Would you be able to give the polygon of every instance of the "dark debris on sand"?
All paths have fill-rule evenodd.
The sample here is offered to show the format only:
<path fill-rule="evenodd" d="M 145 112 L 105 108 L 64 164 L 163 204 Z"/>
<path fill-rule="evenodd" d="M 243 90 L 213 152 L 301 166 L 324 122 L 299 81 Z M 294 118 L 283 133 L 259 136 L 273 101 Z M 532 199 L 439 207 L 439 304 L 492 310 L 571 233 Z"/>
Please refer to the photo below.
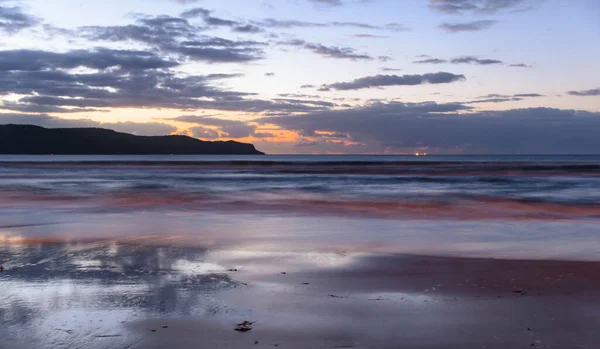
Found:
<path fill-rule="evenodd" d="M 237 327 L 233 330 L 240 332 L 246 332 L 252 330 L 252 324 L 253 326 L 254 322 L 247 321 L 243 321 L 243 322 L 236 325 Z"/>

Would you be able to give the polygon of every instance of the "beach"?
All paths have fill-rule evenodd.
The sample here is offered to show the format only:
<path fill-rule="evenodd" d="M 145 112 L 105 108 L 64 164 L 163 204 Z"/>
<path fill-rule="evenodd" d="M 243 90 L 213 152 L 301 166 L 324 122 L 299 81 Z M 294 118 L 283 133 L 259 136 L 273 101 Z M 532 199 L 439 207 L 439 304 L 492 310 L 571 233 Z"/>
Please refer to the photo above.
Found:
<path fill-rule="evenodd" d="M 600 266 L 597 262 L 537 261 L 343 253 L 285 253 L 179 247 L 98 241 L 78 244 L 35 244 L 4 246 L 2 255 L 22 264 L 13 270 L 10 264 L 0 277 L 2 284 L 2 348 L 71 348 L 80 347 L 103 348 L 274 348 L 596 348 L 600 343 L 596 328 L 600 321 Z M 233 330 L 243 321 L 253 322 L 252 329 L 244 333 Z"/>
<path fill-rule="evenodd" d="M 402 158 L 383 161 L 378 157 L 343 163 L 307 163 L 303 160 L 269 162 L 217 162 L 204 159 L 175 163 L 171 160 L 54 161 L 4 162 L 0 167 L 0 264 L 5 268 L 0 274 L 0 348 L 484 348 L 600 348 L 600 263 L 598 166 L 594 160 L 559 164 L 553 159 L 519 162 L 510 159 L 493 164 L 466 159 L 461 162 L 407 163 Z"/>

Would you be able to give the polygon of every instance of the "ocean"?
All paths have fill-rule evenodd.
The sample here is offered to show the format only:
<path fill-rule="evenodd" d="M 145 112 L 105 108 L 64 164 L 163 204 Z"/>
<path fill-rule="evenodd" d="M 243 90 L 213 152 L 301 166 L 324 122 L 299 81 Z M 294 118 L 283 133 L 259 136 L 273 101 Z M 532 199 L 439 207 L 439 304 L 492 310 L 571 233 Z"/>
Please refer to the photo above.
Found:
<path fill-rule="evenodd" d="M 466 156 L 173 156 L 0 156 L 0 342 L 0 349 L 57 348 L 276 348 L 456 348 L 597 348 L 600 344 L 597 332 L 600 316 L 600 157 Z M 251 331 L 239 334 L 237 324 L 250 322 Z"/>
<path fill-rule="evenodd" d="M 536 259 L 550 258 L 600 260 L 600 156 L 272 156 L 0 156 L 0 241 L 54 240 L 85 241 L 108 239 L 145 239 L 156 243 L 226 246 L 255 249 L 314 250 L 337 250 Z"/>

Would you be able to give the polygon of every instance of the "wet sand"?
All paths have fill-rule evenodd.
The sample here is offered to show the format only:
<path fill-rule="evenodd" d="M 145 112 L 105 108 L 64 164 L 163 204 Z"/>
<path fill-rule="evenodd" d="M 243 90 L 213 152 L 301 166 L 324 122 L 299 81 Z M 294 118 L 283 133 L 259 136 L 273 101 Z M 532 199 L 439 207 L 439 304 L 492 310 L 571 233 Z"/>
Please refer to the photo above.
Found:
<path fill-rule="evenodd" d="M 78 244 L 0 244 L 0 256 L 7 269 L 0 274 L 3 296 L 0 302 L 0 348 L 341 348 L 600 348 L 600 262 L 534 261 L 382 254 L 318 252 L 280 252 L 237 249 L 138 245 L 98 241 Z M 235 325 L 245 320 L 255 322 L 250 332 L 234 332 Z"/>

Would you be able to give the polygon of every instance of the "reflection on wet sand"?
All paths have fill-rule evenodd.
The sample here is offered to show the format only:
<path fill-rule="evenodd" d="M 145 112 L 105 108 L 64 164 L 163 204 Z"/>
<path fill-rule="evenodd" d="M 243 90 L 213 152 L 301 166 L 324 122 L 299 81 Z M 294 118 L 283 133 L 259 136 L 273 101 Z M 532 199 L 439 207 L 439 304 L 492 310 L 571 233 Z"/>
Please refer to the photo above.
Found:
<path fill-rule="evenodd" d="M 223 346 L 242 348 L 259 341 L 256 347 L 325 348 L 340 347 L 371 348 L 397 348 L 400 343 L 403 348 L 526 347 L 553 348 L 576 344 L 583 348 L 595 348 L 600 342 L 594 331 L 600 323 L 600 268 L 597 262 L 562 262 L 451 258 L 351 253 L 258 252 L 233 249 L 214 249 L 107 242 L 61 244 L 0 244 L 0 260 L 7 269 L 0 274 L 3 295 L 0 301 L 0 348 L 47 348 L 84 346 L 94 348 L 213 348 Z M 244 320 L 257 321 L 249 334 L 235 333 L 232 326 Z M 569 331 L 555 331 L 564 325 Z"/>

